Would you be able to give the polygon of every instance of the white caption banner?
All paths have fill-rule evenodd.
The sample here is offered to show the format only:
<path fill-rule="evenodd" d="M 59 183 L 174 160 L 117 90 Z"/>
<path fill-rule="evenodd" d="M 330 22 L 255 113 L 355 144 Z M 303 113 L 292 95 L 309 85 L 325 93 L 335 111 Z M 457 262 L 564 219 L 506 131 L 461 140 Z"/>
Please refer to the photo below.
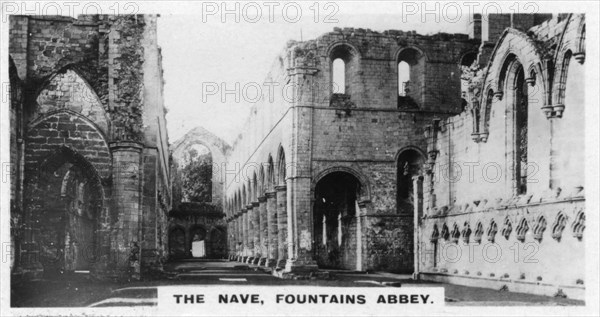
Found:
<path fill-rule="evenodd" d="M 271 286 L 177 286 L 159 287 L 158 294 L 158 312 L 168 315 L 223 316 L 239 315 L 252 316 L 277 315 L 326 316 L 359 315 L 398 316 L 399 312 L 405 314 L 410 312 L 421 313 L 428 311 L 437 311 L 444 306 L 444 289 L 440 287 L 412 287 L 408 288 L 398 287 L 381 288 L 377 287 L 358 287 L 354 288 L 287 286 L 283 287 Z"/>

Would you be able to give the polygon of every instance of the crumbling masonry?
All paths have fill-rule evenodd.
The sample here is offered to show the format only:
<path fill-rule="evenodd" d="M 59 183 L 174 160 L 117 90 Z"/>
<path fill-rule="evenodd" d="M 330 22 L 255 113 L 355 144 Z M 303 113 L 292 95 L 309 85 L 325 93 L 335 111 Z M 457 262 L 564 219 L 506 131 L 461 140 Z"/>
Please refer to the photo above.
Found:
<path fill-rule="evenodd" d="M 157 17 L 152 15 L 128 16 L 81 16 L 77 19 L 53 16 L 11 16 L 9 54 L 11 101 L 11 222 L 12 244 L 15 254 L 13 276 L 36 277 L 75 271 L 88 271 L 100 277 L 137 277 L 145 269 L 159 268 L 165 255 L 167 212 L 170 208 L 169 156 L 162 93 L 163 84 L 160 49 L 157 44 L 156 33 Z"/>
<path fill-rule="evenodd" d="M 273 267 L 278 274 L 292 274 L 326 268 L 414 273 L 419 278 L 465 284 L 547 294 L 563 293 L 581 299 L 584 290 L 583 231 L 585 227 L 583 153 L 585 29 L 584 15 L 490 15 L 487 40 L 482 41 L 482 18 L 476 14 L 466 34 L 419 35 L 414 32 L 388 31 L 381 33 L 363 29 L 337 29 L 314 40 L 288 43 L 265 79 L 276 92 L 255 106 L 228 159 L 225 201 L 231 259 Z M 334 61 L 342 60 L 344 80 L 336 87 Z M 409 64 L 403 69 L 409 79 L 400 83 L 401 63 Z M 512 258 L 514 249 L 521 249 L 517 258 Z M 496 249 L 504 254 L 495 260 Z"/>
<path fill-rule="evenodd" d="M 162 259 L 189 256 L 193 236 L 209 244 L 208 257 L 222 257 L 273 268 L 275 274 L 283 276 L 329 269 L 413 273 L 416 278 L 582 299 L 585 289 L 583 236 L 585 227 L 584 156 L 585 15 L 536 15 L 489 15 L 487 34 L 482 34 L 482 16 L 475 16 L 466 34 L 420 35 L 414 32 L 336 29 L 313 40 L 287 43 L 265 80 L 273 90 L 253 108 L 243 131 L 231 147 L 199 127 L 172 146 L 174 155 L 199 142 L 209 148 L 214 164 L 210 201 L 195 203 L 181 201 L 178 163 L 169 156 L 163 109 L 161 56 L 156 41 L 156 16 L 11 17 L 10 44 L 11 130 L 11 227 L 15 254 L 14 274 L 31 276 L 86 269 L 99 276 L 137 276 L 145 270 L 160 269 Z"/>

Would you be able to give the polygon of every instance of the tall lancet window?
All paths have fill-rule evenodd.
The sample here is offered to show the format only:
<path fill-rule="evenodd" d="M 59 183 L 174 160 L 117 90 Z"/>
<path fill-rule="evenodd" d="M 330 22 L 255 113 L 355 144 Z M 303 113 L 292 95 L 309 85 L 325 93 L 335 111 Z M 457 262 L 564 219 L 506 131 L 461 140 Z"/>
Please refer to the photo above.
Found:
<path fill-rule="evenodd" d="M 344 60 L 340 58 L 338 58 L 333 61 L 333 67 L 332 92 L 339 94 L 345 94 L 346 78 L 345 79 L 346 73 L 346 69 L 345 71 L 346 66 Z"/>
<path fill-rule="evenodd" d="M 399 91 L 398 92 L 399 96 L 406 96 L 409 90 L 410 78 L 410 65 L 405 61 L 401 61 L 398 65 L 398 83 L 399 83 L 398 87 Z"/>

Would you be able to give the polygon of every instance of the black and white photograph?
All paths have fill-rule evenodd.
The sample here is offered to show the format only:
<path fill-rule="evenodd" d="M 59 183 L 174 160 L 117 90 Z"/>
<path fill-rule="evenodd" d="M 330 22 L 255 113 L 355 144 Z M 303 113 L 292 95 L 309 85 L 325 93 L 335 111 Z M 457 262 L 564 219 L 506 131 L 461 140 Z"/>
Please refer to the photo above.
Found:
<path fill-rule="evenodd" d="M 323 316 L 490 315 L 600 316 L 598 211 L 599 113 L 598 2 L 443 1 L 0 1 L 1 29 L 1 230 L 1 316 Z"/>

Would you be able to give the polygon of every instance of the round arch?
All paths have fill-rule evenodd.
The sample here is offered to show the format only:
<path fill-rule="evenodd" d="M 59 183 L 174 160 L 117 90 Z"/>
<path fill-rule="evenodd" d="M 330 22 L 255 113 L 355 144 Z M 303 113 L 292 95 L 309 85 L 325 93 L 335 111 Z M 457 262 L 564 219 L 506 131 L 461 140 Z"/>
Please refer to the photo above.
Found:
<path fill-rule="evenodd" d="M 414 45 L 410 45 L 408 46 L 400 47 L 395 51 L 393 56 L 396 63 L 398 63 L 402 54 L 406 54 L 406 52 L 413 51 L 417 52 L 420 57 L 424 58 L 424 61 L 427 62 L 429 61 L 429 58 L 425 51 L 419 47 Z"/>
<path fill-rule="evenodd" d="M 78 134 L 77 129 L 69 129 L 73 136 L 64 139 L 64 144 L 57 145 L 57 149 L 63 147 L 70 149 L 75 153 L 89 149 L 83 145 L 83 141 L 93 139 L 100 141 L 101 144 L 95 146 L 95 151 L 103 153 L 102 156 L 89 154 L 81 155 L 84 158 L 93 166 L 101 178 L 106 180 L 110 178 L 111 174 L 110 166 L 112 165 L 112 153 L 109 148 L 107 139 L 102 130 L 86 117 L 76 112 L 66 109 L 61 110 L 53 111 L 42 117 L 32 121 L 27 125 L 25 133 L 28 140 L 37 140 L 36 136 L 44 130 L 50 129 L 52 124 L 71 123 L 77 123 L 86 125 L 93 130 L 94 136 L 89 135 L 93 132 L 86 134 Z M 43 153 L 49 154 L 49 151 L 41 147 L 35 142 L 30 141 L 29 145 L 24 153 L 28 160 L 39 162 L 44 159 Z M 41 151 L 32 151 L 37 148 Z"/>
<path fill-rule="evenodd" d="M 470 50 L 461 54 L 461 55 L 458 61 L 457 59 L 457 64 L 468 67 L 472 65 L 477 59 L 478 53 L 478 51 Z"/>
<path fill-rule="evenodd" d="M 397 213 L 402 214 L 411 214 L 414 212 L 417 199 L 414 196 L 414 190 L 413 177 L 422 175 L 423 167 L 426 161 L 426 157 L 418 147 L 412 146 L 407 146 L 400 150 L 396 158 L 396 170 L 397 174 L 396 183 L 396 205 Z"/>
<path fill-rule="evenodd" d="M 358 198 L 359 202 L 371 200 L 371 192 L 370 183 L 367 177 L 358 171 L 350 167 L 342 166 L 336 166 L 327 168 L 319 172 L 313 177 L 311 185 L 311 197 L 313 197 L 317 185 L 319 181 L 329 174 L 336 172 L 345 172 L 354 176 L 359 182 L 361 187 L 360 190 L 360 194 Z"/>
<path fill-rule="evenodd" d="M 36 164 L 28 163 L 25 172 L 25 191 L 24 196 L 29 198 L 24 202 L 25 214 L 25 224 L 33 229 L 32 236 L 28 237 L 40 244 L 40 260 L 46 272 L 55 273 L 61 270 L 91 270 L 100 251 L 105 237 L 102 233 L 98 232 L 107 216 L 105 207 L 108 205 L 101 177 L 92 163 L 74 149 L 61 144 L 42 159 L 35 160 Z"/>
<path fill-rule="evenodd" d="M 182 258 L 187 255 L 186 248 L 186 231 L 184 227 L 180 225 L 174 225 L 169 227 L 168 234 L 168 246 L 169 250 L 168 250 L 170 258 Z"/>
<path fill-rule="evenodd" d="M 338 41 L 329 45 L 329 46 L 326 51 L 326 54 L 330 61 L 333 61 L 339 50 L 343 50 L 351 54 L 353 58 L 355 58 L 360 59 L 361 57 L 360 51 L 353 45 L 347 41 Z"/>
<path fill-rule="evenodd" d="M 423 151 L 420 147 L 412 145 L 408 145 L 399 149 L 396 153 L 394 159 L 397 162 L 401 154 L 406 151 L 411 150 L 418 152 L 421 156 L 425 158 L 427 157 L 425 151 Z"/>

